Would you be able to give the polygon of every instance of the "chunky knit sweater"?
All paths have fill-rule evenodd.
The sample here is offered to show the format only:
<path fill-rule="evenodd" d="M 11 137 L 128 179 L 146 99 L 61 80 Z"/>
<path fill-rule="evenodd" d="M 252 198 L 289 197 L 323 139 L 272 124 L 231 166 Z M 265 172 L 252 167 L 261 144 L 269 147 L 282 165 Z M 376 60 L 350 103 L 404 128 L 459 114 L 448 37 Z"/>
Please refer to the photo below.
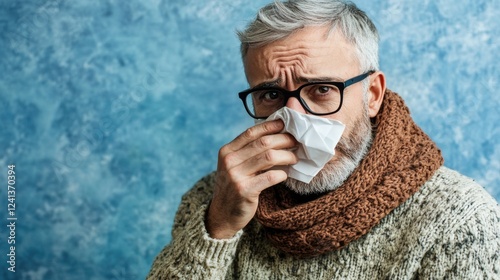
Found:
<path fill-rule="evenodd" d="M 283 253 L 271 245 L 264 235 L 262 227 L 254 220 L 231 239 L 217 240 L 209 237 L 204 224 L 205 213 L 213 191 L 214 174 L 210 174 L 198 182 L 183 198 L 175 219 L 171 241 L 156 258 L 147 279 L 357 279 L 500 279 L 500 208 L 495 200 L 480 186 L 470 179 L 442 166 L 430 180 L 421 187 L 419 191 L 381 220 L 370 232 L 341 249 L 312 258 L 300 258 Z"/>

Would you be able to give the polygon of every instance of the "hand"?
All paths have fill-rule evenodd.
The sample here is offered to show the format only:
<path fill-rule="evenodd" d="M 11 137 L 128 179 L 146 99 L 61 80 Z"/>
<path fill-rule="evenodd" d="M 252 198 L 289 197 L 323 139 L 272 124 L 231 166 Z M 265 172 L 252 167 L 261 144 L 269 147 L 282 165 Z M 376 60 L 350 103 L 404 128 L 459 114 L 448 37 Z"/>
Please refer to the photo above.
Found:
<path fill-rule="evenodd" d="M 298 142 L 289 134 L 279 133 L 284 127 L 282 120 L 274 120 L 261 123 L 248 129 L 228 144 L 222 147 L 219 152 L 214 194 L 207 213 L 206 222 L 207 231 L 212 238 L 225 239 L 233 237 L 238 231 L 246 226 L 254 216 L 257 209 L 259 195 L 263 190 L 286 180 L 288 174 L 281 170 L 269 170 L 274 166 L 295 164 L 298 160 L 294 153 L 285 149 L 294 147 Z"/>

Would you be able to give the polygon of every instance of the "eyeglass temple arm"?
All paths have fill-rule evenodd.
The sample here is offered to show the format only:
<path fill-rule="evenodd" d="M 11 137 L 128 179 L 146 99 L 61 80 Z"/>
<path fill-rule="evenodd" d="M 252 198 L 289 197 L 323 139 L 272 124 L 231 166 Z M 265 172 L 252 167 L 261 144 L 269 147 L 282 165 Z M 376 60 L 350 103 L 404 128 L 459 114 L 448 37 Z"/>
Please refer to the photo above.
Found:
<path fill-rule="evenodd" d="M 344 87 L 347 87 L 355 83 L 359 82 L 363 80 L 368 76 L 376 72 L 375 70 L 371 70 L 365 73 L 350 79 L 344 82 Z"/>

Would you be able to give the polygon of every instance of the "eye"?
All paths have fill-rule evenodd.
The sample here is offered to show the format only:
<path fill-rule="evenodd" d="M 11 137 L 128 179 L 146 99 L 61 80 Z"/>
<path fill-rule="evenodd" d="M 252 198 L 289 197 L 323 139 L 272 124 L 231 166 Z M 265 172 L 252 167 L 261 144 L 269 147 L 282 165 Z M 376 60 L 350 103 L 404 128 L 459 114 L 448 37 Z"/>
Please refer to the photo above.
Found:
<path fill-rule="evenodd" d="M 282 98 L 282 94 L 280 92 L 274 91 L 269 91 L 265 92 L 262 92 L 260 95 L 260 99 L 264 101 L 275 101 Z"/>
<path fill-rule="evenodd" d="M 338 99 L 340 96 L 340 91 L 336 85 L 324 83 L 326 84 L 321 83 L 315 84 L 316 83 L 307 85 L 303 88 L 301 92 L 301 96 L 305 101 L 316 102 L 330 101 Z"/>
<path fill-rule="evenodd" d="M 320 95 L 325 95 L 331 93 L 332 93 L 335 91 L 335 87 L 334 86 L 326 85 L 317 85 L 314 89 L 313 94 Z"/>

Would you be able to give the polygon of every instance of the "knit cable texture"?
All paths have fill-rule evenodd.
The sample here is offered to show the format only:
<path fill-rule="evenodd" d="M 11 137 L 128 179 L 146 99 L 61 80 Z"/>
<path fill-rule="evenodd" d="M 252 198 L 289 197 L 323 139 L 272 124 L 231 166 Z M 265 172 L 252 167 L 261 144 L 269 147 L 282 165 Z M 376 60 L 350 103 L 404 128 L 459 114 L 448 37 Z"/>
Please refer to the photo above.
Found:
<path fill-rule="evenodd" d="M 287 253 L 304 257 L 315 256 L 341 248 L 369 232 L 384 217 L 415 193 L 434 173 L 443 163 L 441 152 L 434 143 L 413 121 L 401 97 L 387 89 L 381 110 L 375 120 L 375 135 L 371 149 L 356 169 L 341 187 L 335 190 L 310 201 L 304 201 L 305 197 L 296 194 L 284 186 L 277 186 L 267 189 L 261 194 L 256 219 L 265 229 L 267 237 L 275 247 Z"/>

